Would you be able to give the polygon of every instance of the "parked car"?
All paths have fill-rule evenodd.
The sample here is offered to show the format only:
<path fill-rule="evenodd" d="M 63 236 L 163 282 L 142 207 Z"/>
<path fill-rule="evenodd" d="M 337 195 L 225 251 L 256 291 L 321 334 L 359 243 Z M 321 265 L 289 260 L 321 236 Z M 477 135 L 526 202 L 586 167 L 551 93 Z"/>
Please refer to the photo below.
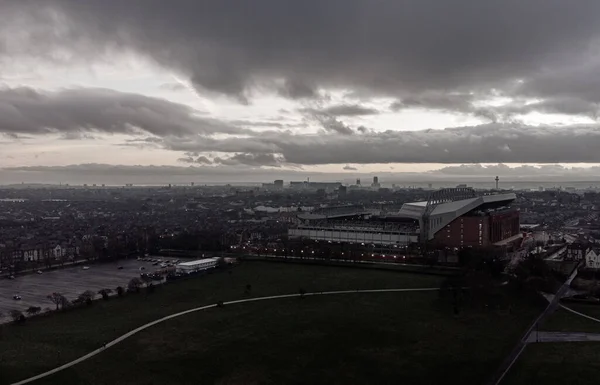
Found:
<path fill-rule="evenodd" d="M 40 270 L 39 270 L 35 273 L 39 274 L 43 274 L 44 273 Z"/>
<path fill-rule="evenodd" d="M 122 270 L 123 268 L 123 266 L 119 266 L 118 269 L 118 270 Z"/>
<path fill-rule="evenodd" d="M 14 295 L 13 298 L 13 300 L 21 300 L 21 296 L 19 295 Z"/>
<path fill-rule="evenodd" d="M 81 269 L 85 270 L 89 270 L 89 267 L 87 266 L 83 266 L 83 268 Z"/>
<path fill-rule="evenodd" d="M 14 275 L 10 275 L 9 278 L 9 279 L 14 280 L 15 278 L 15 276 Z"/>
<path fill-rule="evenodd" d="M 140 272 L 142 270 L 145 270 L 145 267 L 143 266 L 139 268 Z"/>

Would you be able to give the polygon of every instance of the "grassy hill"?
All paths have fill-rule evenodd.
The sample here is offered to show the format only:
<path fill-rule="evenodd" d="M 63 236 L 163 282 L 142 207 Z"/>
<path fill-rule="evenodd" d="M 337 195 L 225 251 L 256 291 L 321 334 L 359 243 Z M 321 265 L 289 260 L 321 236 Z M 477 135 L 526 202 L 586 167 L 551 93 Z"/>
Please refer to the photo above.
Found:
<path fill-rule="evenodd" d="M 81 364 L 37 382 L 41 384 L 351 384 L 379 383 L 450 384 L 480 383 L 490 374 L 539 310 L 538 306 L 525 298 L 511 297 L 511 310 L 464 310 L 456 317 L 436 292 L 357 294 L 281 299 L 232 305 L 191 314 L 165 322 L 142 332 Z M 1 329 L 0 348 L 0 385 L 37 374 L 85 354 L 131 329 L 168 314 L 219 301 L 278 294 L 297 293 L 300 287 L 310 291 L 434 287 L 440 286 L 441 277 L 393 272 L 332 267 L 250 262 L 236 268 L 231 273 L 220 272 L 160 287 L 152 294 L 131 294 L 124 298 L 95 302 L 92 306 L 29 320 L 23 326 L 7 325 Z"/>

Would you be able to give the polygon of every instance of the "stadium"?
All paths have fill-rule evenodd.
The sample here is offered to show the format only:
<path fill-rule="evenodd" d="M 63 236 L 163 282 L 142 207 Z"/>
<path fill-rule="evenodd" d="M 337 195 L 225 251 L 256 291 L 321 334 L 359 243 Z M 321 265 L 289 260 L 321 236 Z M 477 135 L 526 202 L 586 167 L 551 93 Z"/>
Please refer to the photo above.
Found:
<path fill-rule="evenodd" d="M 289 239 L 304 239 L 345 243 L 368 244 L 386 247 L 394 246 L 425 245 L 438 248 L 482 247 L 505 246 L 520 240 L 519 211 L 509 206 L 516 198 L 515 193 L 477 194 L 472 188 L 454 188 L 438 190 L 432 193 L 427 201 L 404 203 L 400 209 L 392 211 L 370 209 L 360 206 L 329 207 L 306 213 L 298 213 L 298 226 L 288 230 Z"/>

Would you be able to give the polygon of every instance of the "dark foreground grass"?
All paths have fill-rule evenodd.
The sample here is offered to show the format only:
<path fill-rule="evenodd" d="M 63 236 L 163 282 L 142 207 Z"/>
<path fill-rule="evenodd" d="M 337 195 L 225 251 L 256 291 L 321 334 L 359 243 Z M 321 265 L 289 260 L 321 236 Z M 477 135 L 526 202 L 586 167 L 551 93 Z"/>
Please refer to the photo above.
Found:
<path fill-rule="evenodd" d="M 285 299 L 226 306 L 184 316 L 153 327 L 77 366 L 38 382 L 42 384 L 295 384 L 370 384 L 374 383 L 451 384 L 479 383 L 492 372 L 539 309 L 524 301 L 516 302 L 512 312 L 466 312 L 457 317 L 440 306 L 437 292 L 357 294 Z M 351 289 L 438 287 L 440 277 L 391 272 L 319 266 L 288 265 L 269 263 L 248 263 L 234 269 L 233 274 L 219 273 L 167 285 L 150 295 L 131 295 L 126 298 L 95 302 L 91 307 L 29 320 L 25 326 L 4 326 L 0 342 L 0 384 L 7 384 L 47 370 L 85 354 L 131 329 L 168 314 L 215 302 L 277 294 L 296 293 L 301 286 L 308 292 Z M 243 294 L 247 284 L 252 285 L 251 294 Z"/>
<path fill-rule="evenodd" d="M 559 343 L 538 343 L 528 345 L 523 354 L 509 373 L 502 385 L 539 384 L 549 385 L 570 383 L 584 385 L 599 384 L 600 372 L 600 342 L 561 342 Z M 547 331 L 600 333 L 600 323 L 585 318 L 560 308 L 540 326 L 540 330 Z M 600 319 L 600 306 L 587 304 L 568 303 L 564 304 L 572 309 L 587 315 Z"/>
<path fill-rule="evenodd" d="M 501 385 L 528 385 L 532 384 L 555 385 L 571 384 L 584 385 L 598 384 L 600 376 L 600 344 L 596 342 L 562 342 L 560 343 L 538 343 L 528 345 L 521 357 L 515 364 Z"/>
<path fill-rule="evenodd" d="M 540 326 L 540 330 L 549 331 L 574 332 L 579 332 L 600 333 L 600 322 L 596 322 L 563 309 L 560 308 Z M 573 303 L 565 303 L 565 306 L 579 312 L 595 318 L 600 319 L 600 306 L 598 305 L 581 304 Z"/>
<path fill-rule="evenodd" d="M 521 330 L 522 321 L 512 325 L 506 317 L 501 321 L 485 315 L 467 315 L 458 318 L 440 313 L 436 303 L 437 293 L 405 293 L 358 294 L 320 297 L 295 298 L 228 306 L 222 309 L 213 309 L 170 321 L 143 332 L 111 350 L 87 362 L 40 382 L 42 384 L 336 384 L 479 384 L 494 370 L 506 349 L 511 347 Z"/>

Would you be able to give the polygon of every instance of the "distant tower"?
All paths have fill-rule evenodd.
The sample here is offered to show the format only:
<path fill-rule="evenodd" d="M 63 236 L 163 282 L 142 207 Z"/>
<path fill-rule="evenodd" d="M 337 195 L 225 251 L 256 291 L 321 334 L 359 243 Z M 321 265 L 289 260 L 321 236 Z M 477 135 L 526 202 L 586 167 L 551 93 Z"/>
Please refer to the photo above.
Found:
<path fill-rule="evenodd" d="M 361 185 L 360 179 L 356 179 L 356 185 L 359 186 Z"/>
<path fill-rule="evenodd" d="M 378 177 L 376 176 L 374 176 L 373 179 L 372 187 L 377 188 L 381 187 L 380 186 L 378 179 Z"/>
<path fill-rule="evenodd" d="M 192 182 L 191 183 L 191 187 L 194 187 L 194 184 L 196 183 Z"/>
<path fill-rule="evenodd" d="M 497 175 L 495 178 L 495 189 L 498 190 L 499 177 Z"/>

